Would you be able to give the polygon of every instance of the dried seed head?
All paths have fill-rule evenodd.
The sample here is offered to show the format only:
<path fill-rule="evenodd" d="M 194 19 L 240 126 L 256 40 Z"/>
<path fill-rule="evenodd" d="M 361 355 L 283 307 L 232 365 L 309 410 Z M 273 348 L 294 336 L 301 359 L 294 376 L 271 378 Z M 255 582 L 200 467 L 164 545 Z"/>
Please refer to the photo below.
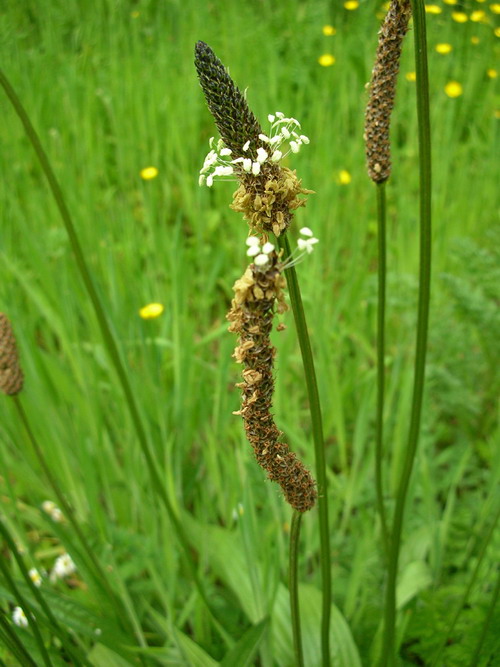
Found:
<path fill-rule="evenodd" d="M 411 7 L 410 0 L 392 0 L 380 32 L 375 63 L 371 77 L 369 99 L 365 115 L 365 131 L 364 135 L 368 174 L 374 182 L 381 183 L 389 178 L 391 169 L 390 154 L 390 118 L 394 104 L 395 92 L 403 39 L 408 29 L 408 25 L 411 14 Z"/>
<path fill-rule="evenodd" d="M 195 47 L 195 64 L 199 78 L 209 109 L 212 114 L 223 141 L 232 152 L 233 158 L 240 157 L 256 157 L 257 149 L 262 143 L 259 139 L 259 135 L 262 131 L 260 124 L 250 109 L 242 93 L 233 82 L 226 69 L 210 47 L 202 41 L 198 41 Z M 243 152 L 243 147 L 248 140 L 250 142 L 247 151 Z"/>
<path fill-rule="evenodd" d="M 10 321 L 4 313 L 0 313 L 0 391 L 8 395 L 16 395 L 23 389 L 23 374 L 20 366 L 16 342 Z"/>
<path fill-rule="evenodd" d="M 287 308 L 282 291 L 286 281 L 280 272 L 278 254 L 270 251 L 267 264 L 262 267 L 252 263 L 241 278 L 233 285 L 235 294 L 228 317 L 230 324 L 229 330 L 238 334 L 239 340 L 234 355 L 237 362 L 244 364 L 243 381 L 237 385 L 242 388 L 242 405 L 238 413 L 242 416 L 247 437 L 254 450 L 257 461 L 268 473 L 268 477 L 280 485 L 287 501 L 294 509 L 303 512 L 313 508 L 316 498 L 316 485 L 309 472 L 285 443 L 281 441 L 282 435 L 275 423 L 271 412 L 274 387 L 273 362 L 276 351 L 269 340 L 275 309 L 282 313 Z"/>

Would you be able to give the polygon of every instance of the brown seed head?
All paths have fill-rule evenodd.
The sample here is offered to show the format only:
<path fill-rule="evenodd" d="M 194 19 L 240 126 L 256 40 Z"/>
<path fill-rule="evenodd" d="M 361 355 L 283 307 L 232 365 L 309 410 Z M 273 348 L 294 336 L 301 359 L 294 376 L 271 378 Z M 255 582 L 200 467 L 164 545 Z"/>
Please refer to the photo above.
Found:
<path fill-rule="evenodd" d="M 23 374 L 20 366 L 16 342 L 10 321 L 4 313 L 0 313 L 0 391 L 8 395 L 16 395 L 23 389 Z"/>
<path fill-rule="evenodd" d="M 294 509 L 303 512 L 313 508 L 316 498 L 316 485 L 310 473 L 282 439 L 282 433 L 276 426 L 271 411 L 274 388 L 273 363 L 276 351 L 269 340 L 275 309 L 282 313 L 287 308 L 282 291 L 286 282 L 279 269 L 278 257 L 275 252 L 270 258 L 269 265 L 263 269 L 250 265 L 243 276 L 233 285 L 235 294 L 228 317 L 230 324 L 229 330 L 238 334 L 238 344 L 234 353 L 235 360 L 244 365 L 243 382 L 238 384 L 242 391 L 242 405 L 238 413 L 242 416 L 247 437 L 253 449 L 258 462 L 268 473 L 268 477 L 280 485 L 287 501 Z"/>
<path fill-rule="evenodd" d="M 375 63 L 371 77 L 369 99 L 365 115 L 365 131 L 364 135 L 368 174 L 374 182 L 381 183 L 389 178 L 391 169 L 390 154 L 390 119 L 394 103 L 397 79 L 403 39 L 408 29 L 408 25 L 411 14 L 411 7 L 410 0 L 392 0 L 380 32 Z"/>

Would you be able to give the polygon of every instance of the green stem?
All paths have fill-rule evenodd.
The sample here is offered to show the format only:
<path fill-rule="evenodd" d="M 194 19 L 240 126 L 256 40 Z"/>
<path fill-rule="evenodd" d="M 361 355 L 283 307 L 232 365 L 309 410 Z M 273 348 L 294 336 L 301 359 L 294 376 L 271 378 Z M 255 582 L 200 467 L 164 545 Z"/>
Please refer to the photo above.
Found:
<path fill-rule="evenodd" d="M 331 589 L 330 546 L 325 452 L 320 401 L 313 358 L 296 270 L 294 266 L 285 270 L 302 358 L 307 390 L 308 394 L 315 454 L 316 474 L 316 479 L 318 487 L 318 505 L 320 540 L 322 588 L 323 597 L 322 602 L 321 645 L 322 653 L 323 667 L 328 667 L 330 663 L 329 639 L 331 608 Z M 287 236 L 283 234 L 277 238 L 280 249 L 284 250 L 284 258 L 291 256 L 291 249 Z"/>
<path fill-rule="evenodd" d="M 303 667 L 304 663 L 302 644 L 298 586 L 298 552 L 300 536 L 300 530 L 302 514 L 298 511 L 294 511 L 292 517 L 290 535 L 289 566 L 289 582 L 290 602 L 292 630 L 295 658 L 295 663 L 297 667 Z"/>
<path fill-rule="evenodd" d="M 423 0 L 412 0 L 414 22 L 415 56 L 417 80 L 417 99 L 420 195 L 420 259 L 418 316 L 413 393 L 408 443 L 397 493 L 389 549 L 388 574 L 385 608 L 385 630 L 381 665 L 391 667 L 396 664 L 395 630 L 396 626 L 396 585 L 403 519 L 408 489 L 417 447 L 420 427 L 424 387 L 430 298 L 431 258 L 431 156 L 429 102 L 429 89 L 426 46 L 425 10 Z"/>
<path fill-rule="evenodd" d="M 216 614 L 212 609 L 208 596 L 199 578 L 191 552 L 190 545 L 175 511 L 169 499 L 157 468 L 150 446 L 135 397 L 115 339 L 90 273 L 75 228 L 58 182 L 36 132 L 28 116 L 17 95 L 2 70 L 0 68 L 0 82 L 21 121 L 38 158 L 63 221 L 75 258 L 77 266 L 90 299 L 99 325 L 104 342 L 118 378 L 141 449 L 147 465 L 154 489 L 164 506 L 174 527 L 178 539 L 185 553 L 186 562 L 199 593 L 211 615 L 220 634 L 230 646 L 233 642 L 216 618 Z"/>
<path fill-rule="evenodd" d="M 382 469 L 383 451 L 385 384 L 385 319 L 386 297 L 386 197 L 385 182 L 377 184 L 378 246 L 378 292 L 377 315 L 377 390 L 376 423 L 375 472 L 375 480 L 377 507 L 381 523 L 382 539 L 384 551 L 386 556 L 388 551 L 388 531 L 386 514 L 384 502 Z"/>

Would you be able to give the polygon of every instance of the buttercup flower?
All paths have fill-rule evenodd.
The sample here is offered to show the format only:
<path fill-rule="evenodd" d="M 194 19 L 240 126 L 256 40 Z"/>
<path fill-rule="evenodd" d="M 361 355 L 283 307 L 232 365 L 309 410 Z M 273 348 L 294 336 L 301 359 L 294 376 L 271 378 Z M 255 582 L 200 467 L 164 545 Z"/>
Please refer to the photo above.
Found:
<path fill-rule="evenodd" d="M 321 66 L 326 67 L 334 65 L 336 61 L 335 57 L 331 54 L 327 53 L 322 55 L 318 58 L 318 62 Z"/>
<path fill-rule="evenodd" d="M 351 183 L 352 179 L 350 172 L 346 170 L 343 170 L 339 171 L 337 176 L 337 180 L 340 185 L 347 185 Z"/>
<path fill-rule="evenodd" d="M 147 320 L 156 318 L 160 316 L 164 311 L 164 306 L 159 303 L 151 303 L 139 309 L 139 314 L 141 318 Z"/>
<path fill-rule="evenodd" d="M 445 54 L 449 54 L 452 50 L 453 48 L 450 44 L 446 43 L 440 43 L 436 45 L 435 49 L 437 53 L 445 55 Z"/>
<path fill-rule="evenodd" d="M 460 12 L 456 11 L 458 12 L 452 12 L 452 18 L 455 22 L 460 23 L 464 23 L 468 21 L 468 16 L 464 12 Z"/>
<path fill-rule="evenodd" d="M 356 10 L 359 6 L 359 1 L 357 0 L 346 0 L 344 3 L 344 8 L 347 10 Z"/>
<path fill-rule="evenodd" d="M 141 170 L 140 175 L 143 180 L 151 180 L 157 177 L 158 173 L 159 173 L 157 168 L 153 166 L 150 166 L 145 168 Z"/>
<path fill-rule="evenodd" d="M 411 82 L 415 82 L 416 80 L 416 72 L 412 71 L 405 74 L 405 77 L 407 81 Z"/>
<path fill-rule="evenodd" d="M 439 15 L 442 11 L 442 8 L 437 5 L 425 5 L 425 12 L 429 14 Z"/>
<path fill-rule="evenodd" d="M 447 96 L 451 98 L 455 98 L 460 96 L 463 92 L 463 88 L 461 84 L 455 81 L 450 81 L 452 82 L 447 83 L 444 90 Z"/>
<path fill-rule="evenodd" d="M 333 26 L 329 25 L 324 25 L 322 29 L 323 35 L 328 36 L 332 36 L 336 34 L 336 30 Z"/>

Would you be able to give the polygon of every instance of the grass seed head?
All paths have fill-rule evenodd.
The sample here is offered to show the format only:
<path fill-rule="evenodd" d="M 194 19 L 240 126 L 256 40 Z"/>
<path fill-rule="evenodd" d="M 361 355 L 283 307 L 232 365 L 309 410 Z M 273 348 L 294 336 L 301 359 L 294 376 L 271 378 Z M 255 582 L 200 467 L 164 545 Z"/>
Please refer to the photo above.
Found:
<path fill-rule="evenodd" d="M 410 0 L 391 0 L 390 6 L 380 31 L 375 63 L 372 74 L 369 90 L 369 99 L 365 115 L 365 131 L 364 135 L 368 174 L 373 181 L 377 183 L 383 182 L 389 178 L 391 170 L 390 151 L 390 120 L 394 102 L 403 39 L 406 34 L 411 13 Z"/>
<path fill-rule="evenodd" d="M 19 357 L 15 338 L 10 321 L 4 313 L 0 313 L 0 391 L 8 395 L 16 395 L 22 390 L 24 378 L 19 362 Z"/>

